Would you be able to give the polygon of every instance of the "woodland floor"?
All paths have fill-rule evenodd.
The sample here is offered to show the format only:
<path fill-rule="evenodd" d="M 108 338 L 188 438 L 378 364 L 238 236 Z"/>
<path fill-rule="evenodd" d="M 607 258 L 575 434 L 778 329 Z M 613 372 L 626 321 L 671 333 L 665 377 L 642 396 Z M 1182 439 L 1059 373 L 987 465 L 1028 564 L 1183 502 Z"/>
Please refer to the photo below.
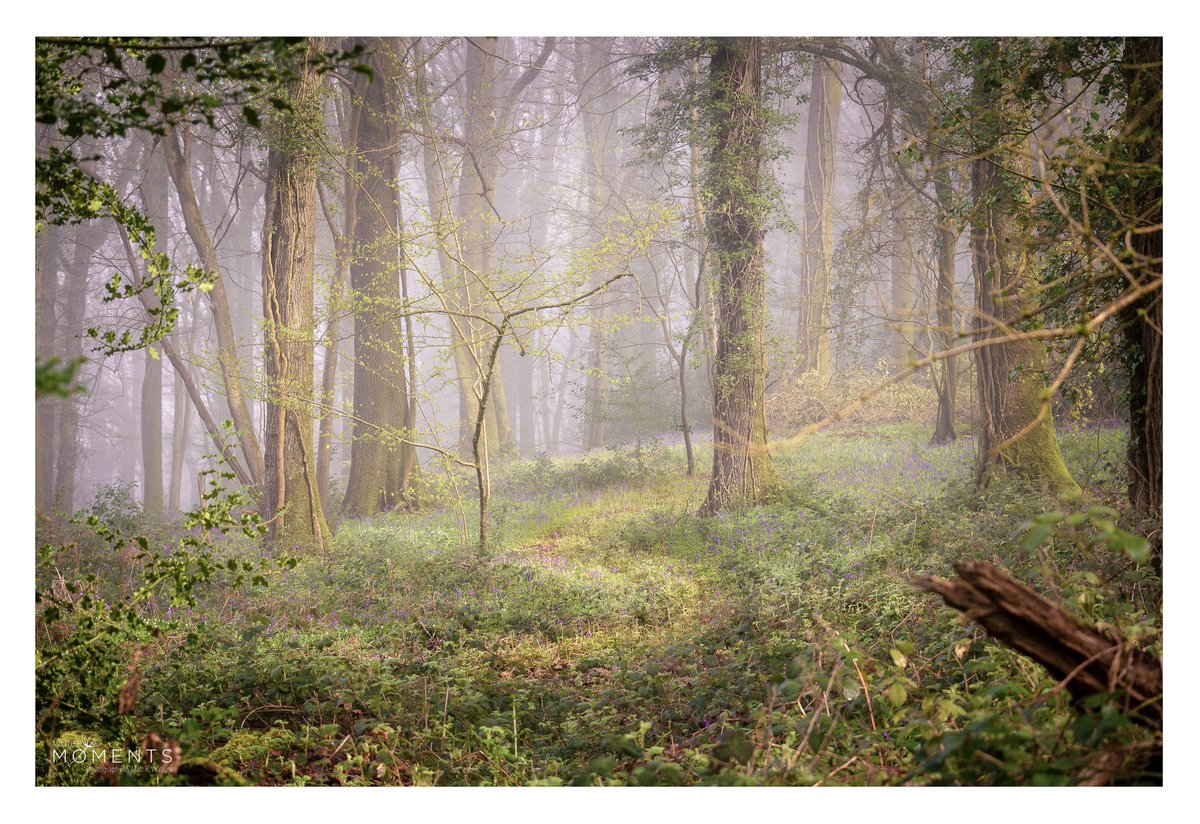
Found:
<path fill-rule="evenodd" d="M 930 446 L 923 427 L 896 425 L 825 432 L 776 460 L 786 487 L 776 501 L 740 514 L 705 520 L 695 515 L 705 491 L 704 480 L 684 478 L 682 452 L 670 447 L 614 451 L 586 458 L 522 461 L 504 472 L 496 491 L 497 547 L 484 558 L 461 540 L 473 514 L 451 506 L 343 524 L 326 557 L 305 559 L 261 590 L 211 590 L 189 619 L 204 630 L 192 648 L 168 639 L 145 670 L 134 724 L 181 739 L 188 754 L 202 756 L 256 784 L 1057 784 L 1073 782 L 1099 750 L 1119 751 L 1133 765 L 1148 736 L 1108 709 L 1081 717 L 1036 665 L 990 641 L 908 580 L 918 574 L 949 575 L 952 560 L 992 559 L 1091 621 L 1106 621 L 1157 646 L 1161 635 L 1161 584 L 1152 570 L 1099 547 L 1084 527 L 1052 529 L 1040 546 L 1026 540 L 1030 519 L 1041 512 L 1121 504 L 1124 437 L 1119 429 L 1096 428 L 1062 435 L 1067 462 L 1087 492 L 1085 502 L 1066 506 L 1015 480 L 997 479 L 982 500 L 972 490 L 973 443 Z"/>

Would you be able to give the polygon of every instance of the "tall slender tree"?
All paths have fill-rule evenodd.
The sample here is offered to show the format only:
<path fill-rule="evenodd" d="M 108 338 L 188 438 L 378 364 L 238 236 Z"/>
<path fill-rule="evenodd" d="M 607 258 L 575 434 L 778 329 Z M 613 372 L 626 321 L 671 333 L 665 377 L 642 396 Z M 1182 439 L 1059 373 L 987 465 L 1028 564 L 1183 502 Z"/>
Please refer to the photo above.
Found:
<path fill-rule="evenodd" d="M 325 47 L 323 37 L 309 40 L 308 54 L 296 68 L 296 77 L 287 84 L 286 95 L 290 110 L 271 125 L 267 165 L 267 206 L 264 220 L 262 270 L 267 405 L 264 432 L 265 454 L 262 510 L 276 546 L 322 549 L 329 534 L 316 485 L 313 433 L 313 344 L 315 215 L 317 206 L 316 188 L 323 126 L 320 77 L 310 60 Z"/>
<path fill-rule="evenodd" d="M 708 170 L 712 202 L 706 224 L 709 234 L 710 263 L 715 275 L 715 298 L 718 312 L 715 381 L 713 470 L 703 512 L 713 514 L 728 506 L 759 501 L 776 480 L 767 449 L 764 395 L 766 378 L 765 328 L 767 323 L 764 247 L 766 205 L 764 150 L 767 114 L 763 98 L 762 69 L 762 43 L 760 38 L 720 38 L 710 61 L 710 103 L 715 124 Z"/>
<path fill-rule="evenodd" d="M 829 327 L 830 323 L 830 276 L 833 252 L 833 220 L 836 171 L 836 148 L 842 91 L 842 63 L 817 56 L 814 60 L 808 116 L 804 184 L 803 262 L 801 273 L 800 334 L 800 370 L 816 372 L 823 380 L 830 377 Z"/>
<path fill-rule="evenodd" d="M 56 343 L 58 278 L 59 258 L 61 245 L 57 228 L 41 227 L 36 239 L 36 264 L 37 274 L 36 297 L 35 340 L 38 362 L 43 363 L 59 355 Z M 35 487 L 35 502 L 37 512 L 48 512 L 54 504 L 54 469 L 57 419 L 61 400 L 52 396 L 36 400 Z"/>
<path fill-rule="evenodd" d="M 161 516 L 164 510 L 162 399 L 163 391 L 163 362 L 159 347 L 149 346 L 143 350 L 144 367 L 142 379 L 140 412 L 141 418 L 141 443 L 143 474 L 142 491 L 144 512 L 151 517 Z M 141 184 L 141 199 L 144 212 L 155 228 L 156 235 L 155 254 L 165 251 L 169 235 L 168 204 L 168 177 L 163 156 L 164 150 L 159 146 L 148 144 L 144 155 L 146 172 Z M 157 308 L 158 304 L 156 297 L 151 303 Z"/>

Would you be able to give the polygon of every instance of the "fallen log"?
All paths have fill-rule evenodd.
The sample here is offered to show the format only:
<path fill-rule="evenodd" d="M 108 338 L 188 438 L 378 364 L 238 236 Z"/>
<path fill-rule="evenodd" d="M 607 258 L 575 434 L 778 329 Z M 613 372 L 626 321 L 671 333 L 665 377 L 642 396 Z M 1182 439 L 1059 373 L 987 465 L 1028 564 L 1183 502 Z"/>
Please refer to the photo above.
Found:
<path fill-rule="evenodd" d="M 981 625 L 992 637 L 1037 661 L 1069 691 L 1076 703 L 1095 694 L 1123 694 L 1127 716 L 1143 725 L 1161 730 L 1163 720 L 1161 663 L 1154 655 L 1133 646 L 1107 629 L 1086 625 L 1066 610 L 1013 579 L 1006 571 L 982 561 L 954 563 L 955 579 L 922 576 L 912 580 L 914 587 L 940 595 L 947 603 Z"/>

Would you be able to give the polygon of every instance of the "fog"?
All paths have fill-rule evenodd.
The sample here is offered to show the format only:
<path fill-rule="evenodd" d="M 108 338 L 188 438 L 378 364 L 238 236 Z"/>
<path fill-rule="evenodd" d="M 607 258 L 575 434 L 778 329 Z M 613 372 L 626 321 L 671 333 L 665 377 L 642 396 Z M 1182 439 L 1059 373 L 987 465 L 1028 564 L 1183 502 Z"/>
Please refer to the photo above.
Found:
<path fill-rule="evenodd" d="M 36 41 L 36 403 L 40 783 L 59 781 L 51 754 L 59 731 L 190 748 L 204 758 L 168 781 L 283 783 L 1091 783 L 1160 782 L 1163 450 L 1162 54 L 1155 37 L 372 37 L 40 38 Z M 297 736 L 247 757 L 221 724 Z M 1098 698 L 1122 723 L 1075 726 Z M 966 639 L 931 593 L 979 624 Z M 235 685 L 224 682 L 224 651 L 240 655 Z M 314 761 L 271 768 L 278 748 Z M 341 658 L 355 671 L 330 695 Z"/>

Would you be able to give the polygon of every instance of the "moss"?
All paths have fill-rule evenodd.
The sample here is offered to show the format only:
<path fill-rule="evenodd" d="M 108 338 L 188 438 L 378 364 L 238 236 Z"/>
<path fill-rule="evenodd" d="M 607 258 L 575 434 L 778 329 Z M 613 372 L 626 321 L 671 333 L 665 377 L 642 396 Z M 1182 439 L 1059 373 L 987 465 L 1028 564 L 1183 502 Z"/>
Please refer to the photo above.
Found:
<path fill-rule="evenodd" d="M 212 761 L 225 766 L 235 767 L 262 756 L 268 752 L 269 748 L 268 743 L 261 734 L 248 732 L 235 732 L 224 745 L 213 751 L 210 755 Z"/>
<path fill-rule="evenodd" d="M 995 422 L 994 443 L 1002 443 L 1020 433 L 1041 411 L 1046 390 L 1045 377 L 1047 358 L 1045 348 L 1039 341 L 1026 341 L 1006 345 L 1004 355 L 1008 362 L 1020 365 L 1010 373 L 1008 382 L 1000 388 L 1003 398 L 1000 411 L 1000 420 Z M 1002 450 L 996 460 L 997 465 L 1009 471 L 1044 482 L 1051 492 L 1058 497 L 1079 496 L 1080 489 L 1064 462 L 1056 435 L 1052 413 L 1048 413 L 1041 423 L 1014 443 Z"/>

